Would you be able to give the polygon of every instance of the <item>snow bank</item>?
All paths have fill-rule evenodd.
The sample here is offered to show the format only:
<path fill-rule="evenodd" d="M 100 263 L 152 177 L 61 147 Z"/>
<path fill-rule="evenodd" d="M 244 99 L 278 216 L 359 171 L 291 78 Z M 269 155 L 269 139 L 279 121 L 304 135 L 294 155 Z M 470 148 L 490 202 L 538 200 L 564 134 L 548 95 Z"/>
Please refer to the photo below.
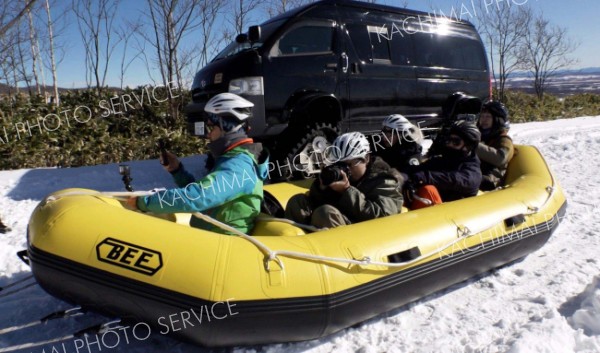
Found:
<path fill-rule="evenodd" d="M 581 300 L 581 306 L 569 319 L 569 321 L 574 328 L 583 330 L 587 336 L 591 336 L 593 335 L 600 336 L 600 276 L 597 276 L 594 280 L 579 297 Z"/>

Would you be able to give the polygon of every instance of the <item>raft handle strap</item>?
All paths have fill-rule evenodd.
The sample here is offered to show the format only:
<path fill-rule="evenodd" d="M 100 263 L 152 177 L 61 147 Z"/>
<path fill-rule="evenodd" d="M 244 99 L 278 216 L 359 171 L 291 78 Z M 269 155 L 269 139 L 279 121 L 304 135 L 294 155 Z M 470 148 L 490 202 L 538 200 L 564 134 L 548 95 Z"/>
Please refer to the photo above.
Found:
<path fill-rule="evenodd" d="M 270 256 L 274 254 L 270 254 L 267 258 L 266 256 L 264 260 L 264 265 L 265 269 L 267 272 L 271 272 L 270 263 L 271 261 L 275 261 L 279 266 L 281 268 L 281 272 L 285 270 L 283 262 L 275 255 L 276 256 Z"/>
<path fill-rule="evenodd" d="M 393 254 L 387 256 L 389 262 L 392 263 L 402 263 L 413 260 L 422 256 L 419 247 L 414 247 L 406 250 Z"/>
<path fill-rule="evenodd" d="M 504 222 L 506 227 L 515 227 L 525 222 L 526 220 L 525 215 L 523 214 L 518 214 L 520 215 L 513 216 L 505 219 Z"/>

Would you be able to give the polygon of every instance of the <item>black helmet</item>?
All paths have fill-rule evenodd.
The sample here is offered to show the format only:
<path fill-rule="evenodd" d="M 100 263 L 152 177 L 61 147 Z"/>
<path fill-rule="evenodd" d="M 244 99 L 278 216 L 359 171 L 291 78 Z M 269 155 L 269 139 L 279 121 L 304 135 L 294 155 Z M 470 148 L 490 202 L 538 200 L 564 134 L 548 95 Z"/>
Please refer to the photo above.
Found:
<path fill-rule="evenodd" d="M 477 146 L 481 140 L 481 133 L 475 124 L 462 120 L 458 120 L 460 121 L 453 122 L 450 128 L 450 133 L 455 134 L 459 136 L 464 140 L 466 145 L 473 147 Z"/>
<path fill-rule="evenodd" d="M 487 111 L 493 116 L 494 120 L 494 128 L 503 128 L 507 129 L 510 127 L 509 118 L 509 114 L 507 108 L 501 102 L 497 101 L 488 101 L 482 106 L 482 111 Z"/>

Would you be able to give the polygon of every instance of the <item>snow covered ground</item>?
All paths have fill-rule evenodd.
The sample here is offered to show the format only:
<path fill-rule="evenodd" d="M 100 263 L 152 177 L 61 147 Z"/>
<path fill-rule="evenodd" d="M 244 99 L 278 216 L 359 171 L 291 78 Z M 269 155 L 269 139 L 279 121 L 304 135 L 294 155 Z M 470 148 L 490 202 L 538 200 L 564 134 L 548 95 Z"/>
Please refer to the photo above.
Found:
<path fill-rule="evenodd" d="M 599 214 L 600 189 L 600 116 L 536 123 L 514 124 L 511 134 L 516 143 L 535 145 L 540 149 L 566 192 L 568 201 L 567 215 L 553 236 L 545 246 L 522 261 L 459 284 L 400 309 L 388 313 L 323 339 L 300 343 L 232 348 L 231 352 L 315 352 L 509 352 L 514 353 L 537 352 L 600 352 L 600 220 Z M 123 190 L 117 164 L 69 169 L 48 169 L 0 171 L 0 217 L 14 230 L 7 234 L 0 234 L 0 287 L 29 275 L 29 270 L 14 254 L 26 247 L 25 229 L 32 210 L 42 197 L 55 190 L 70 187 L 85 187 L 106 191 Z M 144 340 L 121 336 L 119 342 L 107 338 L 106 344 L 69 339 L 48 345 L 21 350 L 35 353 L 48 352 L 207 352 L 211 350 L 177 342 L 156 332 Z M 29 322 L 55 310 L 69 308 L 67 304 L 51 297 L 37 286 L 32 286 L 15 295 L 3 296 L 0 290 L 0 329 Z M 0 335 L 0 348 L 22 343 L 62 336 L 107 319 L 89 314 L 84 316 L 49 323 L 45 325 Z M 170 177 L 163 172 L 157 161 L 130 162 L 134 187 L 139 191 L 170 185 Z M 198 175 L 203 169 L 202 158 L 191 158 L 184 161 Z"/>

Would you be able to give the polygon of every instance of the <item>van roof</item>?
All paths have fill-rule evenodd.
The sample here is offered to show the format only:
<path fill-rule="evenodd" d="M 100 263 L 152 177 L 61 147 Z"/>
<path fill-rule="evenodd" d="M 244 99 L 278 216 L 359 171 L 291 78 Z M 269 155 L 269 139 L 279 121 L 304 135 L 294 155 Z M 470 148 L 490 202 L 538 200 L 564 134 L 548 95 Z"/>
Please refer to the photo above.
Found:
<path fill-rule="evenodd" d="M 377 10 L 386 12 L 411 15 L 432 16 L 435 18 L 441 18 L 442 15 L 403 8 L 400 8 L 391 6 L 351 0 L 322 0 L 292 9 L 266 21 L 265 24 L 276 21 L 281 19 L 290 18 L 298 16 L 302 13 L 323 5 L 330 5 Z M 452 22 L 472 26 L 472 23 L 466 20 L 461 20 L 451 17 L 444 17 Z"/>

